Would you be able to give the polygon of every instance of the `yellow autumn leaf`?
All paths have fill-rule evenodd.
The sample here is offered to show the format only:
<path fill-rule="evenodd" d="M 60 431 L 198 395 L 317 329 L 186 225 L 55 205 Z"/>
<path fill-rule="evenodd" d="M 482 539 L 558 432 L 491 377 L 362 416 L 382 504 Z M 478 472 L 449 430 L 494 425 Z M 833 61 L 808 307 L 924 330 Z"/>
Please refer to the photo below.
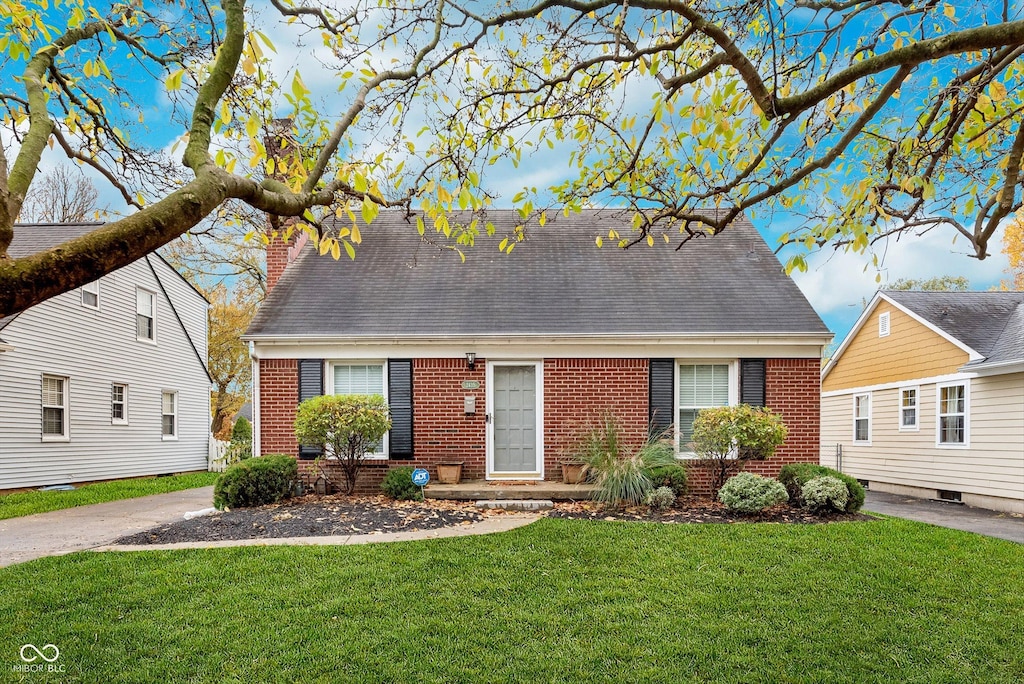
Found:
<path fill-rule="evenodd" d="M 947 18 L 951 19 L 955 18 L 955 8 L 953 5 L 946 3 L 943 9 L 944 13 Z"/>
<path fill-rule="evenodd" d="M 999 81 L 992 81 L 989 86 L 989 95 L 992 101 L 998 102 L 1006 98 L 1007 94 L 1007 90 L 1004 84 Z"/>

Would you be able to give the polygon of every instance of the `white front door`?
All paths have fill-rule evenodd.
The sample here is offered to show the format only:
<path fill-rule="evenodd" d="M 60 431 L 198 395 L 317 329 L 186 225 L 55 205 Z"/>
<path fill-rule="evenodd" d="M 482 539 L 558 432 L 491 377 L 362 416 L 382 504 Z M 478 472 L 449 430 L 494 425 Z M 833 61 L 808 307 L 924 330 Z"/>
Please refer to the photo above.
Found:
<path fill-rule="evenodd" d="M 487 369 L 487 475 L 489 479 L 543 479 L 542 388 L 543 363 L 539 362 L 489 362 Z"/>

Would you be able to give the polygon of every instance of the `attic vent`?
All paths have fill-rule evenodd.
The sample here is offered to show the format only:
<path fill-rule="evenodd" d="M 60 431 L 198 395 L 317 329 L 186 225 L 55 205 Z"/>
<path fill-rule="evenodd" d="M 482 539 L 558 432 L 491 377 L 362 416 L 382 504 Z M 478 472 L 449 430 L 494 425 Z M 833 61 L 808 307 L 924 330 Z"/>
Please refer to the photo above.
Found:
<path fill-rule="evenodd" d="M 879 315 L 878 324 L 878 333 L 880 338 L 889 336 L 890 332 L 890 312 L 884 312 Z"/>

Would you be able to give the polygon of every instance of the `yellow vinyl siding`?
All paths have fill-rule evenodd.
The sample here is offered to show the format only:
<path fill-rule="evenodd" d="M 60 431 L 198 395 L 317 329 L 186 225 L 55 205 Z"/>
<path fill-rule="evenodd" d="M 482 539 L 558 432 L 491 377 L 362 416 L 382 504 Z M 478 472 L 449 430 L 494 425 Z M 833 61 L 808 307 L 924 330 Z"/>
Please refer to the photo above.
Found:
<path fill-rule="evenodd" d="M 919 386 L 919 430 L 900 432 L 898 428 L 899 388 L 872 391 L 871 446 L 853 444 L 853 392 L 822 398 L 822 439 L 821 464 L 836 467 L 836 444 L 843 444 L 843 472 L 864 480 L 937 490 L 950 490 L 1017 501 L 1024 501 L 1024 372 L 1006 375 L 974 378 L 963 381 L 969 384 L 969 448 L 944 448 L 936 445 L 936 383 L 906 383 Z"/>
<path fill-rule="evenodd" d="M 954 373 L 969 360 L 967 353 L 886 301 L 882 299 L 843 352 L 836 364 L 824 378 L 822 384 L 823 392 L 855 387 L 863 387 L 893 382 L 911 381 L 915 378 L 940 376 Z M 886 311 L 890 316 L 890 334 L 886 337 L 878 337 L 878 316 Z"/>

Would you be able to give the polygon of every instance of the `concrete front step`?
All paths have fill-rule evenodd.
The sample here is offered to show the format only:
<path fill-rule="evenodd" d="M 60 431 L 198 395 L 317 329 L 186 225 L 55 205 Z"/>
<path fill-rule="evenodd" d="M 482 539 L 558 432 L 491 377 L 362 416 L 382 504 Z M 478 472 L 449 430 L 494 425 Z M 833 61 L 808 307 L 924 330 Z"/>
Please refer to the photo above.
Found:
<path fill-rule="evenodd" d="M 522 511 L 530 511 L 549 510 L 553 508 L 553 502 L 550 500 L 537 499 L 525 500 L 504 499 L 500 500 L 478 500 L 476 503 L 477 508 L 486 509 L 500 509 Z"/>
<path fill-rule="evenodd" d="M 588 484 L 567 484 L 551 481 L 525 482 L 479 481 L 463 482 L 455 485 L 439 484 L 430 484 L 425 487 L 424 494 L 426 498 L 462 500 L 590 500 L 594 487 Z"/>

